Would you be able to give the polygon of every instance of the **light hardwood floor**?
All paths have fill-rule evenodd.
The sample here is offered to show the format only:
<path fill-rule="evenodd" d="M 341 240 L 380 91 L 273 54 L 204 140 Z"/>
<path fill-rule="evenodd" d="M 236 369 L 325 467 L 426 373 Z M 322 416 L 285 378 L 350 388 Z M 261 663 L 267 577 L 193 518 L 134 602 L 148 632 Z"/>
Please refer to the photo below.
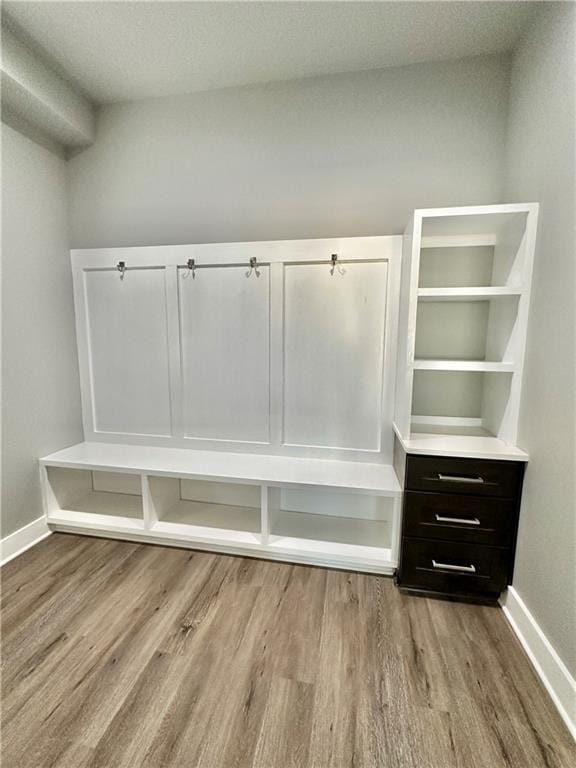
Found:
<path fill-rule="evenodd" d="M 2 572 L 3 676 L 2 768 L 140 768 L 505 768 L 572 768 L 576 763 L 575 747 L 499 609 L 402 596 L 388 578 L 100 539 L 55 534 L 5 567 Z"/>

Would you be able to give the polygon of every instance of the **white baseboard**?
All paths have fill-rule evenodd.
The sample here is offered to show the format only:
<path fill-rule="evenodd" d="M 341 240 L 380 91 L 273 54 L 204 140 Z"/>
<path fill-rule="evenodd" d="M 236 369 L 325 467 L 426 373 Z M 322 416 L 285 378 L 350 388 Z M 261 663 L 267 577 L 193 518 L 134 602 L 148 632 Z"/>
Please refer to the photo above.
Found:
<path fill-rule="evenodd" d="M 504 614 L 527 654 L 535 670 L 549 694 L 574 739 L 576 740 L 576 681 L 572 676 L 518 593 L 513 587 L 509 587 L 507 591 L 502 597 L 501 602 Z"/>
<path fill-rule="evenodd" d="M 40 517 L 9 535 L 0 540 L 0 566 L 4 565 L 38 543 L 43 539 L 47 537 L 51 532 L 47 525 L 44 517 Z"/>

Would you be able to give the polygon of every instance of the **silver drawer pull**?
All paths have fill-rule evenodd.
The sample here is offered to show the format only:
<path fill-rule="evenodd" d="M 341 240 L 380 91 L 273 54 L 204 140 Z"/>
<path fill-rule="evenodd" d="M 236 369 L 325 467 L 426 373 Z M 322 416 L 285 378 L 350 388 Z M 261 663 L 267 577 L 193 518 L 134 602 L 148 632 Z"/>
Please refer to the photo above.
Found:
<path fill-rule="evenodd" d="M 438 473 L 438 477 L 439 481 L 452 482 L 471 483 L 480 484 L 484 483 L 484 479 L 480 476 L 475 477 L 455 476 Z"/>
<path fill-rule="evenodd" d="M 464 566 L 460 566 L 451 564 L 447 564 L 438 562 L 433 559 L 432 562 L 433 568 L 437 569 L 450 570 L 461 572 L 472 573 L 476 573 L 476 569 L 474 565 Z"/>
<path fill-rule="evenodd" d="M 435 514 L 435 517 L 438 522 L 444 522 L 471 525 L 475 526 L 480 525 L 480 521 L 478 518 L 468 519 L 466 518 L 448 517 Z"/>

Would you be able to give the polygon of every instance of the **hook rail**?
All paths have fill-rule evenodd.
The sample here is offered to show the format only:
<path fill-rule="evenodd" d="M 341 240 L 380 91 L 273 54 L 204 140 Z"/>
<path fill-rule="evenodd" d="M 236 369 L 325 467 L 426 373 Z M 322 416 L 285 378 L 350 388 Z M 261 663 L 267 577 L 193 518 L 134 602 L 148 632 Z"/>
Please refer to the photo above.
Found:
<path fill-rule="evenodd" d="M 244 267 L 248 267 L 248 271 L 244 274 L 248 277 L 254 272 L 257 278 L 261 273 L 259 267 L 263 266 L 262 264 L 258 264 L 257 257 L 251 257 L 249 262 L 241 263 L 211 264 L 200 264 L 196 263 L 195 259 L 188 259 L 186 264 L 178 264 L 177 269 L 186 269 L 188 274 L 192 275 L 193 279 L 195 276 L 196 270 L 200 269 L 221 268 L 227 268 L 234 267 L 239 268 Z"/>

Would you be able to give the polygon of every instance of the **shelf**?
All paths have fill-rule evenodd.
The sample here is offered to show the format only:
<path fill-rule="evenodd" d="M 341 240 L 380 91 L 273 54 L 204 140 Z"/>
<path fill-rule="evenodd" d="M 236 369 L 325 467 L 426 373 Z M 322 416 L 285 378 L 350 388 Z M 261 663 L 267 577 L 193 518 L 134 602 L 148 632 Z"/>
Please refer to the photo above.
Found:
<path fill-rule="evenodd" d="M 201 451 L 150 446 L 84 442 L 45 457 L 39 461 L 44 466 L 78 468 L 124 472 L 137 472 L 158 476 L 220 480 L 227 482 L 241 482 L 288 486 L 326 486 L 336 489 L 373 493 L 380 495 L 396 497 L 402 492 L 392 465 L 322 459 L 308 459 L 279 456 L 210 451 Z"/>
<path fill-rule="evenodd" d="M 430 359 L 415 359 L 413 365 L 414 370 L 433 371 L 450 371 L 473 372 L 487 372 L 510 373 L 514 373 L 514 363 L 470 360 L 452 360 Z"/>
<path fill-rule="evenodd" d="M 418 288 L 418 299 L 423 302 L 430 301 L 483 301 L 500 298 L 507 298 L 520 296 L 522 292 L 522 288 L 494 287 L 435 287 L 431 288 Z"/>
<path fill-rule="evenodd" d="M 413 454 L 488 459 L 499 460 L 528 461 L 529 457 L 527 453 L 514 446 L 502 441 L 486 430 L 481 428 L 426 426 L 422 425 L 412 429 L 409 437 L 403 437 L 395 424 L 394 429 L 401 444 L 406 453 Z"/>

